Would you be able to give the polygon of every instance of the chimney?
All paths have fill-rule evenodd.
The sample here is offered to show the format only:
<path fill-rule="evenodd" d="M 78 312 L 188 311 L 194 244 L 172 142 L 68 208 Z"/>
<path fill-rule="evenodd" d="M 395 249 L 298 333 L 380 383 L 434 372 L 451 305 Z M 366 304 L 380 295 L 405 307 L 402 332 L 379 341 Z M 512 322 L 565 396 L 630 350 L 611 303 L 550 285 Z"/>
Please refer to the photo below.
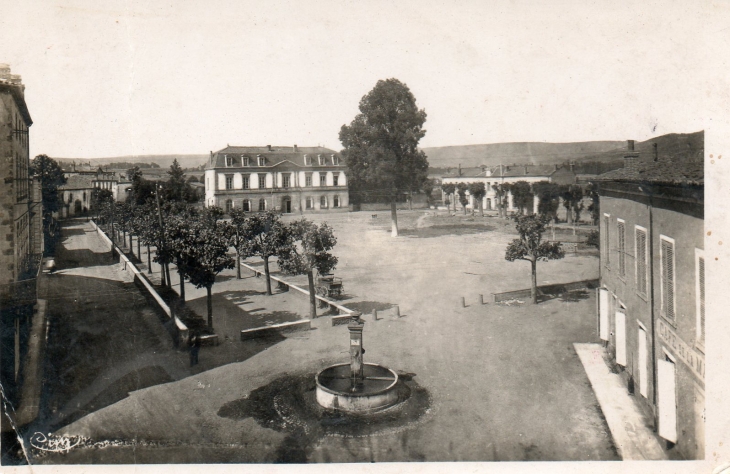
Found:
<path fill-rule="evenodd" d="M 270 153 L 272 151 L 272 147 L 271 145 L 267 145 L 267 148 Z"/>
<path fill-rule="evenodd" d="M 658 160 L 658 145 L 657 143 L 653 143 L 653 150 L 654 162 L 657 162 Z"/>
<path fill-rule="evenodd" d="M 634 151 L 635 147 L 634 146 L 634 140 L 628 140 L 627 143 L 627 150 L 630 151 Z"/>
<path fill-rule="evenodd" d="M 632 172 L 638 172 L 638 163 L 639 153 L 627 153 L 624 157 L 624 168 Z"/>
<path fill-rule="evenodd" d="M 11 70 L 9 65 L 4 63 L 0 63 L 0 80 L 9 81 L 10 77 L 10 72 Z"/>
<path fill-rule="evenodd" d="M 294 144 L 293 148 L 295 153 L 298 152 L 298 148 L 297 144 Z"/>
<path fill-rule="evenodd" d="M 462 175 L 461 166 L 459 162 L 458 169 L 458 176 L 461 176 Z"/>

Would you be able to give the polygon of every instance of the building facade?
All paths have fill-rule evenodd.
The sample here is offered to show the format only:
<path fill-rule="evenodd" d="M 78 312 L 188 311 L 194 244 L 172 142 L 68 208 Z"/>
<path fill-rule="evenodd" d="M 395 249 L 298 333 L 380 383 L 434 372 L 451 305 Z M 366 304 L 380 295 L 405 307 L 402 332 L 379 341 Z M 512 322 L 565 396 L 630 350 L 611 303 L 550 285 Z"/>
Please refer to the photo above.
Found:
<path fill-rule="evenodd" d="M 491 186 L 495 185 L 523 181 L 530 183 L 545 181 L 557 184 L 576 184 L 576 176 L 571 166 L 549 165 L 501 165 L 494 167 L 458 168 L 452 172 L 444 174 L 441 180 L 442 184 L 450 184 L 481 182 L 485 183 L 486 193 L 481 206 L 485 210 L 494 210 L 498 209 L 497 193 Z M 512 195 L 509 191 L 506 196 L 507 212 L 517 212 Z M 474 198 L 467 192 L 469 200 L 468 209 L 475 209 Z M 537 212 L 538 200 L 535 196 L 533 212 Z M 444 200 L 446 196 L 442 194 Z"/>
<path fill-rule="evenodd" d="M 67 182 L 58 187 L 60 203 L 59 210 L 60 218 L 65 218 L 86 215 L 91 208 L 91 198 L 94 187 L 94 175 L 82 174 L 70 174 L 67 178 Z"/>
<path fill-rule="evenodd" d="M 219 206 L 227 213 L 236 207 L 248 212 L 275 210 L 284 213 L 329 212 L 348 209 L 349 203 L 347 180 L 344 164 L 336 152 L 322 147 L 251 147 L 229 146 L 217 152 L 212 152 L 204 173 L 205 197 L 205 206 Z"/>
<path fill-rule="evenodd" d="M 1 445 L 13 444 L 18 437 L 8 419 L 7 406 L 17 413 L 18 405 L 23 408 L 29 404 L 23 402 L 23 389 L 25 362 L 31 346 L 30 334 L 37 302 L 37 282 L 43 246 L 42 207 L 39 180 L 30 178 L 29 131 L 32 121 L 24 97 L 24 88 L 19 76 L 11 75 L 8 65 L 0 64 L 0 158 L 0 190 L 0 291 L 0 384 L 4 387 L 1 395 L 3 411 Z M 14 417 L 14 421 L 19 424 L 30 419 Z"/>
<path fill-rule="evenodd" d="M 705 403 L 705 350 L 704 207 L 703 164 L 660 161 L 641 162 L 638 154 L 629 153 L 626 158 L 625 167 L 599 176 L 601 257 L 600 262 L 600 286 L 597 297 L 598 331 L 629 391 L 633 392 L 647 416 L 677 458 L 704 459 Z"/>

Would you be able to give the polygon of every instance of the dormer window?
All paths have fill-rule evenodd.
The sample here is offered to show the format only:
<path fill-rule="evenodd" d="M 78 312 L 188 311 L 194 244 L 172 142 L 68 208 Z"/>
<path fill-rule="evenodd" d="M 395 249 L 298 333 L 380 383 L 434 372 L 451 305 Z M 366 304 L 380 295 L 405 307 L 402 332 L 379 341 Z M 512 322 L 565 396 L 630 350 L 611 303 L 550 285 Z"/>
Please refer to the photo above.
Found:
<path fill-rule="evenodd" d="M 321 155 L 322 154 L 318 155 L 318 163 L 319 165 L 323 165 L 325 164 L 325 160 L 323 156 Z"/>
<path fill-rule="evenodd" d="M 334 154 L 331 155 L 331 160 L 333 165 L 339 165 L 339 157 Z"/>
<path fill-rule="evenodd" d="M 243 156 L 242 159 L 243 166 L 250 166 L 250 158 L 247 156 Z"/>
<path fill-rule="evenodd" d="M 304 164 L 307 166 L 311 166 L 312 164 L 312 162 L 311 157 L 305 154 L 304 157 Z"/>
<path fill-rule="evenodd" d="M 224 155 L 225 165 L 227 167 L 233 166 L 233 157 L 226 155 Z"/>
<path fill-rule="evenodd" d="M 265 166 L 266 162 L 266 161 L 265 157 L 261 156 L 262 155 L 257 155 L 258 162 L 258 166 Z"/>

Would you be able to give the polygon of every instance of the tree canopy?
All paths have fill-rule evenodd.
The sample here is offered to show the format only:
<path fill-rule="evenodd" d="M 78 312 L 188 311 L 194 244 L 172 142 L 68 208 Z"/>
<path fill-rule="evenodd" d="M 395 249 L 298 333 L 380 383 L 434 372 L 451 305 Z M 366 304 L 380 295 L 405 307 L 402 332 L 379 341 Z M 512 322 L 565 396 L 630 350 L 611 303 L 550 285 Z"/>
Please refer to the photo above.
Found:
<path fill-rule="evenodd" d="M 418 143 L 426 132 L 423 128 L 426 118 L 426 112 L 422 109 L 418 109 L 415 98 L 407 86 L 396 79 L 379 80 L 374 88 L 361 99 L 359 106 L 360 112 L 349 125 L 343 125 L 338 136 L 343 146 L 342 155 L 347 166 L 350 191 L 354 202 L 358 202 L 359 193 L 375 190 L 390 199 L 393 222 L 393 235 L 398 236 L 395 203 L 399 193 L 420 191 L 426 182 L 428 169 L 428 161 L 425 154 L 418 149 Z"/>
<path fill-rule="evenodd" d="M 36 156 L 31 162 L 30 173 L 31 177 L 40 177 L 42 192 L 42 203 L 44 215 L 48 216 L 59 209 L 58 187 L 66 183 L 67 181 L 59 164 L 53 159 L 44 154 Z"/>
<path fill-rule="evenodd" d="M 537 304 L 537 292 L 536 265 L 537 261 L 544 261 L 564 258 L 564 253 L 559 242 L 543 242 L 542 238 L 546 225 L 550 220 L 550 216 L 536 215 L 523 215 L 519 214 L 514 217 L 516 228 L 520 236 L 518 239 L 514 239 L 507 247 L 505 255 L 506 260 L 512 262 L 516 260 L 525 260 L 531 262 L 532 276 L 532 280 L 531 297 L 533 304 Z"/>

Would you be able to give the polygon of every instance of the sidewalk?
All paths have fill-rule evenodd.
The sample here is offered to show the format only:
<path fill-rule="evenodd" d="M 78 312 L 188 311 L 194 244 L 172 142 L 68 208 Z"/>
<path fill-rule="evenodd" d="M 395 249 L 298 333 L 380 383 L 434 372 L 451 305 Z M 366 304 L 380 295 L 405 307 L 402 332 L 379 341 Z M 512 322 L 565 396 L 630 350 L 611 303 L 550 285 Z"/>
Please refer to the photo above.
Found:
<path fill-rule="evenodd" d="M 633 398 L 627 392 L 618 375 L 611 373 L 604 361 L 604 348 L 599 344 L 589 344 L 575 343 L 574 347 L 583 365 L 612 435 L 614 442 L 623 460 L 667 460 L 668 456 L 650 429 L 645 425 L 642 415 Z"/>

